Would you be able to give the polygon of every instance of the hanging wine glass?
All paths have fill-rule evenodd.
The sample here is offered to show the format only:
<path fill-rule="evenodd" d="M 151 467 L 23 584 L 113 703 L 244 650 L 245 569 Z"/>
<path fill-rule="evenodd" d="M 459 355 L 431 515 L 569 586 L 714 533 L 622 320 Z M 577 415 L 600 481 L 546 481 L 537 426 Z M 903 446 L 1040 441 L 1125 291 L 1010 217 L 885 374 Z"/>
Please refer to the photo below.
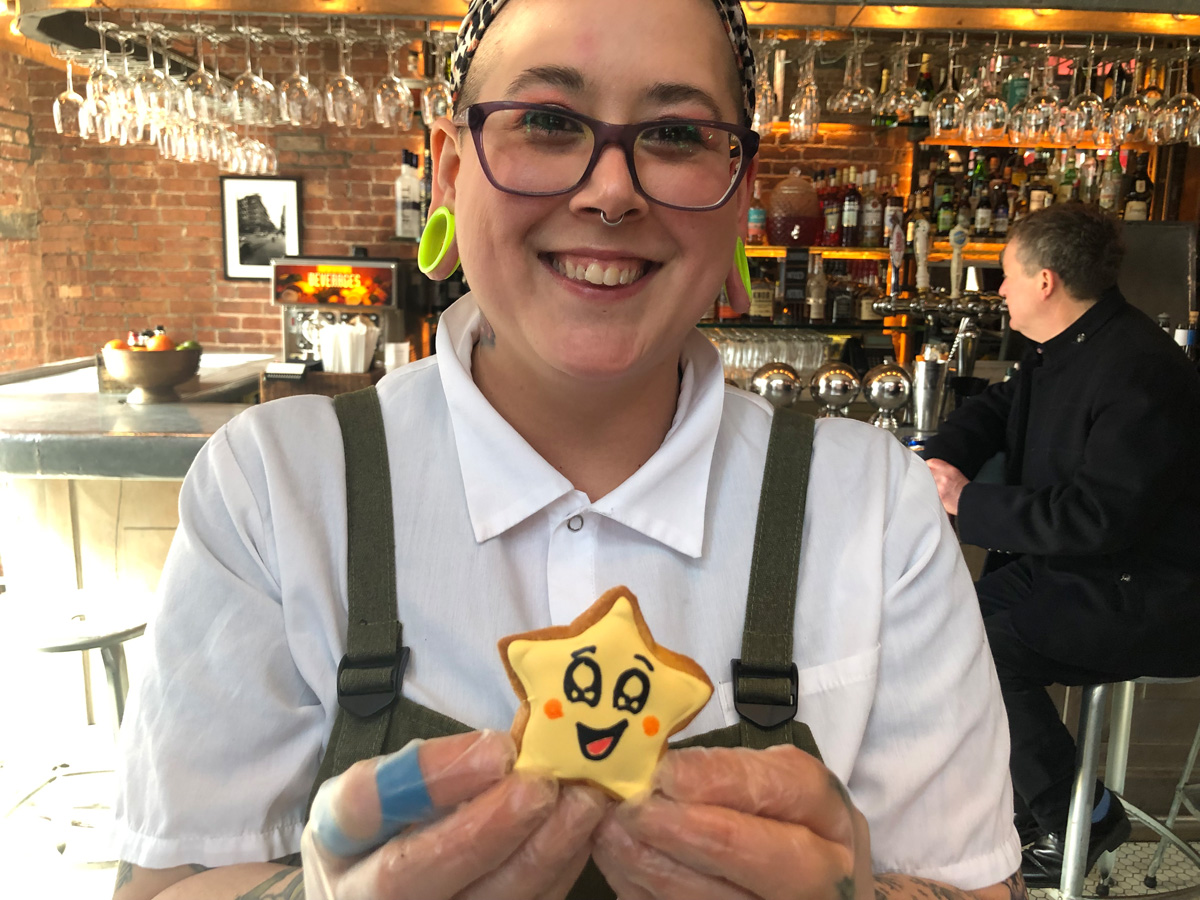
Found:
<path fill-rule="evenodd" d="M 134 50 L 134 39 L 138 36 L 136 32 L 119 29 L 115 34 L 119 45 L 121 56 L 121 68 L 118 78 L 118 100 L 119 106 L 116 111 L 119 118 L 115 123 L 117 130 L 117 139 L 121 145 L 144 143 L 149 140 L 149 129 L 139 113 L 135 75 L 130 70 L 130 59 Z"/>
<path fill-rule="evenodd" d="M 66 66 L 67 86 L 65 90 L 58 94 L 53 103 L 53 117 L 57 133 L 70 137 L 80 137 L 82 132 L 81 119 L 84 110 L 85 98 L 75 91 L 73 83 L 73 63 L 78 58 L 77 54 L 67 52 L 65 56 Z M 55 56 L 59 51 L 58 45 L 54 45 Z"/>
<path fill-rule="evenodd" d="M 992 141 L 1002 139 L 1008 126 L 1008 105 L 995 86 L 994 75 L 1002 63 L 997 40 L 997 45 L 990 57 L 986 57 L 982 67 L 979 88 L 967 107 L 965 118 L 971 140 L 979 140 Z"/>
<path fill-rule="evenodd" d="M 796 90 L 790 105 L 788 122 L 790 136 L 794 141 L 811 142 L 816 138 L 820 119 L 820 97 L 815 78 L 815 61 L 819 45 L 810 43 L 806 40 L 798 61 L 799 72 Z"/>
<path fill-rule="evenodd" d="M 1126 96 L 1120 99 L 1114 107 L 1111 124 L 1112 139 L 1117 144 L 1145 142 L 1150 115 L 1150 108 L 1140 91 L 1139 84 L 1141 54 L 1140 37 L 1137 50 L 1131 62 L 1131 73 L 1129 90 Z"/>
<path fill-rule="evenodd" d="M 133 93 L 137 119 L 146 132 L 146 140 L 152 143 L 157 142 L 159 131 L 166 117 L 166 106 L 170 98 L 168 80 L 154 65 L 155 39 L 164 28 L 161 24 L 143 19 L 134 26 L 143 36 L 147 49 L 148 59 L 147 64 L 134 79 Z M 166 50 L 164 46 L 163 53 L 165 60 Z"/>
<path fill-rule="evenodd" d="M 780 106 L 775 91 L 771 75 L 773 68 L 772 63 L 775 47 L 780 43 L 776 35 L 769 36 L 764 30 L 754 45 L 756 78 L 755 91 L 756 100 L 754 114 L 752 118 L 751 127 L 762 136 L 770 135 L 772 123 L 779 118 Z"/>
<path fill-rule="evenodd" d="M 319 124 L 323 111 L 323 101 L 320 90 L 311 82 L 302 67 L 302 56 L 313 39 L 308 31 L 298 25 L 297 18 L 293 16 L 292 26 L 285 31 L 292 37 L 293 61 L 293 72 L 282 80 L 277 86 L 279 101 L 280 119 L 295 126 L 314 127 Z"/>
<path fill-rule="evenodd" d="M 356 33 L 346 28 L 343 20 L 338 38 L 339 66 L 339 73 L 327 83 L 325 93 L 325 108 L 328 121 L 341 127 L 361 128 L 365 125 L 368 106 L 367 96 L 365 91 L 358 82 L 349 75 L 347 69 L 347 57 L 356 37 Z"/>
<path fill-rule="evenodd" d="M 1048 48 L 1042 57 L 1040 70 L 1041 74 L 1038 90 L 1029 96 L 1024 106 L 1022 129 L 1026 136 L 1026 142 L 1036 144 L 1048 143 L 1054 140 L 1060 117 L 1058 90 L 1054 84 L 1053 70 Z"/>
<path fill-rule="evenodd" d="M 867 112 L 872 109 L 876 98 L 874 89 L 863 83 L 862 68 L 862 58 L 865 46 L 860 47 L 855 41 L 847 52 L 847 59 L 843 87 L 829 100 L 828 107 L 833 112 L 844 114 L 853 114 Z"/>
<path fill-rule="evenodd" d="M 118 75 L 109 65 L 107 35 L 119 26 L 114 22 L 104 22 L 103 12 L 98 10 L 96 20 L 86 22 L 87 26 L 98 33 L 100 52 L 99 64 L 93 66 L 86 84 L 86 98 L 81 124 L 82 136 L 106 143 L 114 139 L 117 129 L 120 86 Z"/>
<path fill-rule="evenodd" d="M 951 34 L 948 55 L 946 86 L 931 100 L 930 121 L 930 130 L 933 137 L 944 137 L 957 133 L 962 129 L 966 108 L 965 96 L 955 88 L 955 74 L 957 51 Z"/>
<path fill-rule="evenodd" d="M 230 94 L 233 121 L 240 124 L 255 125 L 264 125 L 273 123 L 276 106 L 275 89 L 259 73 L 254 71 L 251 48 L 260 46 L 262 29 L 246 23 L 234 29 L 245 36 L 245 69 L 231 85 Z"/>
<path fill-rule="evenodd" d="M 1177 93 L 1164 102 L 1155 110 L 1154 119 L 1157 142 L 1163 144 L 1190 143 L 1196 114 L 1200 109 L 1200 99 L 1189 91 L 1188 72 L 1190 53 L 1190 38 L 1185 53 L 1180 61 L 1179 70 L 1179 89 Z"/>
<path fill-rule="evenodd" d="M 1066 142 L 1075 145 L 1088 140 L 1096 140 L 1097 134 L 1105 132 L 1104 126 L 1105 112 L 1103 100 L 1094 90 L 1095 61 L 1094 41 L 1089 52 L 1083 93 L 1078 94 L 1068 103 L 1062 121 L 1062 135 Z M 1107 132 L 1111 134 L 1111 127 Z"/>
<path fill-rule="evenodd" d="M 214 121 L 220 124 L 223 131 L 227 131 L 234 121 L 232 86 L 222 78 L 220 68 L 220 50 L 224 43 L 233 40 L 235 34 L 228 32 L 214 32 L 207 37 L 212 48 L 213 58 L 213 69 L 212 73 L 216 94 Z"/>
<path fill-rule="evenodd" d="M 219 107 L 220 93 L 213 76 L 207 71 L 203 49 L 204 39 L 216 30 L 212 25 L 198 21 L 185 27 L 196 35 L 196 48 L 197 68 L 184 80 L 185 98 L 185 108 L 190 119 L 205 122 L 216 119 Z"/>
<path fill-rule="evenodd" d="M 910 49 L 903 41 L 897 47 L 893 56 L 891 70 L 891 80 L 887 91 L 878 97 L 874 105 L 875 115 L 888 120 L 898 122 L 911 119 L 916 108 L 923 99 L 919 92 L 907 85 L 908 60 Z"/>
<path fill-rule="evenodd" d="M 430 31 L 427 36 L 434 48 L 434 80 L 424 88 L 421 98 L 422 119 L 428 129 L 440 118 L 449 117 L 453 107 L 453 95 L 447 78 L 446 59 L 448 50 L 452 48 L 456 40 L 454 32 Z"/>
<path fill-rule="evenodd" d="M 409 87 L 399 75 L 398 56 L 413 39 L 412 35 L 397 31 L 393 20 L 384 41 L 387 57 L 387 73 L 376 86 L 373 93 L 373 110 L 375 122 L 385 128 L 407 130 L 411 127 L 415 104 Z M 379 29 L 382 33 L 382 22 Z"/>

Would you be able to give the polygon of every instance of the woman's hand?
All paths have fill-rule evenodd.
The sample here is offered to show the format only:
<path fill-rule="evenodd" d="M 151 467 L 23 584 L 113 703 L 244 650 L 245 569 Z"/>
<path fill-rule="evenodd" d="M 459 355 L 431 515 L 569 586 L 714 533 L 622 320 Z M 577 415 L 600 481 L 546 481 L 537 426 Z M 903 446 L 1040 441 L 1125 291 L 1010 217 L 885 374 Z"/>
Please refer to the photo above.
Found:
<path fill-rule="evenodd" d="M 560 787 L 555 780 L 510 773 L 516 750 L 509 735 L 497 732 L 477 732 L 412 744 L 393 755 L 360 762 L 322 787 L 301 841 L 306 894 L 310 900 L 464 900 L 468 898 L 560 900 L 571 887 L 592 850 L 591 836 L 611 804 L 600 792 L 580 787 Z"/>
<path fill-rule="evenodd" d="M 643 801 L 622 804 L 610 814 L 597 832 L 594 859 L 622 900 L 716 900 L 778 900 L 874 900 L 868 825 L 835 775 L 813 757 L 789 745 L 758 751 L 742 749 L 690 749 L 667 752 L 656 775 L 656 792 Z"/>

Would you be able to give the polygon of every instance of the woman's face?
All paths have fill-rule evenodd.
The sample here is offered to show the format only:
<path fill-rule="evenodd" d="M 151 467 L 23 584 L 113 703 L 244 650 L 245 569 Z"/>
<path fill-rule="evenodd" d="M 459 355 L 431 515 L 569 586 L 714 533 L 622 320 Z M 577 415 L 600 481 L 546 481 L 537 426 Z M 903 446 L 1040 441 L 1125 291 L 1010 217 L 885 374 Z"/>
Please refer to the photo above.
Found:
<path fill-rule="evenodd" d="M 752 170 L 727 205 L 711 212 L 679 212 L 649 202 L 634 190 L 622 149 L 607 146 L 588 180 L 573 193 L 547 198 L 519 197 L 496 190 L 485 177 L 469 133 L 442 122 L 434 133 L 434 207 L 445 202 L 456 214 L 459 251 L 476 300 L 496 334 L 495 351 L 544 376 L 596 380 L 636 377 L 677 358 L 685 337 L 715 299 L 731 265 L 740 222 L 746 213 Z M 555 104 L 609 123 L 631 123 L 672 116 L 740 123 L 733 55 L 719 16 L 708 0 L 510 0 L 486 33 L 471 73 L 474 101 L 511 100 Z M 566 275 L 593 267 L 636 275 L 632 283 L 605 287 Z M 625 216 L 617 228 L 602 224 L 600 211 L 611 221 Z"/>

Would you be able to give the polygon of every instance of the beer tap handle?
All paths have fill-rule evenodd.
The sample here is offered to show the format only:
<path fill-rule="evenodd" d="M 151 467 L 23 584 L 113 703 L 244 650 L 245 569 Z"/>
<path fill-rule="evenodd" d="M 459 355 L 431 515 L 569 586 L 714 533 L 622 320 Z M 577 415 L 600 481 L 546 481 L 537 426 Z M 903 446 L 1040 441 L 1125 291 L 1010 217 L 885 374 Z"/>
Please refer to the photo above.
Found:
<path fill-rule="evenodd" d="M 963 252 L 969 236 L 967 229 L 961 225 L 956 225 L 949 231 L 949 240 L 952 250 L 950 270 L 950 300 L 955 301 L 961 297 L 963 267 L 962 263 L 963 257 Z"/>
<path fill-rule="evenodd" d="M 930 287 L 930 279 L 928 265 L 930 234 L 930 225 L 928 220 L 921 218 L 914 223 L 913 249 L 916 262 L 916 286 L 918 294 L 928 294 Z"/>

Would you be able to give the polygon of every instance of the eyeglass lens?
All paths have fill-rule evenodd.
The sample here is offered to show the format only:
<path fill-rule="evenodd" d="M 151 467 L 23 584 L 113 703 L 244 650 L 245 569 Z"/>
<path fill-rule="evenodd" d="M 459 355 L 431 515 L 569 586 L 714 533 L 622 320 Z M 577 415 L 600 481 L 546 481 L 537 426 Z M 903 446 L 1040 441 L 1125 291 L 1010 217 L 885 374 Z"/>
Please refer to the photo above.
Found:
<path fill-rule="evenodd" d="M 504 190 L 528 194 L 550 194 L 568 191 L 577 186 L 585 174 L 596 141 L 589 125 L 563 112 L 519 108 L 492 111 L 486 118 L 481 131 L 483 153 L 495 184 Z M 740 139 L 734 133 L 717 127 L 687 122 L 648 123 L 637 137 L 633 158 L 637 178 L 648 198 L 668 205 L 699 209 L 714 206 L 725 198 L 738 175 L 743 153 Z"/>

